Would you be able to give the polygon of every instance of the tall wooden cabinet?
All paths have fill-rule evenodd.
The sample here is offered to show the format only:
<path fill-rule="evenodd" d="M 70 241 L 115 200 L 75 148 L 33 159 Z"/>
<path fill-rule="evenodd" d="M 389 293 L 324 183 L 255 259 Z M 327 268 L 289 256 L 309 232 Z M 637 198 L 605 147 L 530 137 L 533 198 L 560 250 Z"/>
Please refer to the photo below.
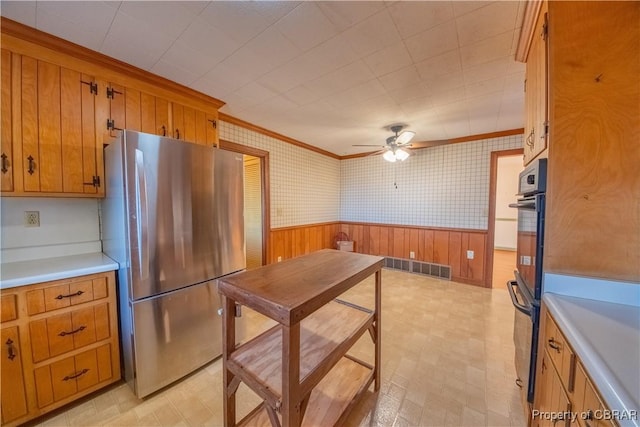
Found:
<path fill-rule="evenodd" d="M 2 196 L 17 196 L 104 197 L 103 146 L 123 128 L 177 138 L 187 142 L 218 146 L 218 109 L 222 102 L 102 55 L 6 19 L 2 17 L 2 68 L 1 135 L 2 141 L 1 174 Z"/>
<path fill-rule="evenodd" d="M 527 62 L 525 158 L 529 161 L 540 142 L 541 112 L 547 109 L 548 147 L 538 155 L 548 158 L 548 175 L 544 266 L 546 272 L 626 281 L 640 283 L 640 213 L 640 175 L 637 170 L 640 163 L 640 26 L 640 3 L 631 1 L 618 2 L 596 1 L 549 1 L 542 4 L 538 14 L 524 21 L 531 23 L 528 31 L 523 31 L 516 57 Z M 546 13 L 547 82 L 547 103 L 543 102 L 543 86 L 537 76 L 544 76 L 539 70 L 544 56 L 541 35 Z M 527 11 L 533 10 L 541 3 L 528 1 Z"/>

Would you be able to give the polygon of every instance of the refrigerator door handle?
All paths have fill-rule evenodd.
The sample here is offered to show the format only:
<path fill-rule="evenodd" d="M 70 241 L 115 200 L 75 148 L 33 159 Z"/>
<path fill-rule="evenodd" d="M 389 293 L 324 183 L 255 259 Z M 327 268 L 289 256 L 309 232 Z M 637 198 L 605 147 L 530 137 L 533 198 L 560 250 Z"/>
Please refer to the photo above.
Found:
<path fill-rule="evenodd" d="M 140 270 L 140 279 L 147 279 L 149 274 L 149 257 L 148 230 L 148 212 L 147 193 L 146 178 L 144 164 L 144 155 L 141 150 L 137 149 L 135 151 L 136 198 L 136 219 L 138 243 L 139 247 L 138 254 Z"/>

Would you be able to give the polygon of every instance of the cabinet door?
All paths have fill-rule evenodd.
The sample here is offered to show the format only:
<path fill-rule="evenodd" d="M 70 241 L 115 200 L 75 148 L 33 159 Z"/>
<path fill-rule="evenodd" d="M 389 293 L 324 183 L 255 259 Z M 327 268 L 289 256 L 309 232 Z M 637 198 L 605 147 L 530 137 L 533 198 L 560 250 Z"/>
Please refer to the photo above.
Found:
<path fill-rule="evenodd" d="M 186 106 L 174 103 L 174 133 L 181 139 L 190 142 L 202 145 L 217 146 L 217 128 L 216 130 L 217 121 L 214 115 Z"/>
<path fill-rule="evenodd" d="M 28 57 L 22 56 L 20 89 L 21 101 L 21 111 L 23 190 L 27 192 L 94 194 L 98 192 L 97 149 L 95 126 L 95 95 L 97 86 L 91 77 L 69 69 Z"/>
<path fill-rule="evenodd" d="M 5 328 L 1 329 L 2 355 L 0 362 L 0 368 L 2 392 L 0 395 L 2 418 L 2 424 L 6 423 L 23 416 L 27 414 L 27 407 L 21 355 L 19 340 L 18 326 Z"/>
<path fill-rule="evenodd" d="M 544 3 L 537 20 L 534 34 L 526 63 L 526 85 L 525 102 L 526 114 L 524 140 L 524 160 L 525 166 L 546 149 L 547 145 L 548 116 L 547 112 L 548 98 L 547 94 L 548 74 L 547 59 L 548 55 L 547 44 L 547 10 L 546 3 Z"/>
<path fill-rule="evenodd" d="M 571 405 L 560 380 L 552 364 L 548 352 L 544 351 L 539 375 L 537 381 L 537 389 L 532 416 L 531 427 L 537 427 L 570 426 L 571 420 L 570 413 Z M 548 416 L 552 414 L 560 415 L 560 418 L 555 418 Z M 562 418 L 562 414 L 567 415 Z"/>
<path fill-rule="evenodd" d="M 167 136 L 169 125 L 169 106 L 168 101 L 143 92 L 140 92 L 140 111 L 141 115 L 140 130 L 145 133 L 153 134 L 161 136 Z"/>
<path fill-rule="evenodd" d="M 171 121 L 172 127 L 171 136 L 176 139 L 184 139 L 184 106 L 180 104 L 176 103 L 172 103 L 171 109 L 172 113 Z"/>
<path fill-rule="evenodd" d="M 14 190 L 13 171 L 13 152 L 12 145 L 13 141 L 12 124 L 12 55 L 10 51 L 3 49 L 1 51 L 1 88 L 0 100 L 1 104 L 0 113 L 1 162 L 0 167 L 1 171 L 0 178 L 0 190 L 3 192 L 11 192 Z"/>

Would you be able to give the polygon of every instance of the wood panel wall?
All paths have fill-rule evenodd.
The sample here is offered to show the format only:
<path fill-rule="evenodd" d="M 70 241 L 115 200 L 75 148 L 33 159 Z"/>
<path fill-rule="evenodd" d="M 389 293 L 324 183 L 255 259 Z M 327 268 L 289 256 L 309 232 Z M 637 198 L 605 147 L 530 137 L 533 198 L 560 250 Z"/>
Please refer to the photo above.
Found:
<path fill-rule="evenodd" d="M 316 251 L 321 249 L 332 248 L 334 238 L 340 230 L 340 222 L 324 223 L 271 229 L 269 242 L 270 246 L 269 251 L 268 263 L 273 263 L 278 262 L 278 258 L 284 260 Z"/>
<path fill-rule="evenodd" d="M 446 229 L 410 226 L 343 222 L 335 222 L 274 229 L 271 230 L 270 241 L 271 246 L 269 263 L 277 262 L 278 258 L 286 259 L 312 252 L 320 249 L 333 247 L 334 238 L 338 232 L 345 232 L 354 243 L 354 252 L 390 257 L 409 259 L 412 251 L 415 260 L 446 265 L 450 265 L 452 269 L 452 280 L 482 286 L 490 286 L 490 280 L 485 273 L 487 234 L 487 230 Z M 473 259 L 467 259 L 467 251 L 474 251 Z"/>

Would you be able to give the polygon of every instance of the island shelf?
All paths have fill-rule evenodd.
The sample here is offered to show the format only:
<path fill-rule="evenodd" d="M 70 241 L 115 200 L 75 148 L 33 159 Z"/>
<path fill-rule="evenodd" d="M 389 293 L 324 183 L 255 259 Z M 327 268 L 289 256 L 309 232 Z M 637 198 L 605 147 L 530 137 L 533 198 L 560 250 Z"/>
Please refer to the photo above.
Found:
<path fill-rule="evenodd" d="M 359 397 L 374 383 L 374 391 L 380 388 L 380 302 L 382 257 L 332 250 L 323 250 L 307 255 L 230 276 L 219 280 L 218 288 L 223 300 L 223 333 L 224 419 L 225 425 L 267 426 L 334 425 L 343 421 Z M 237 304 L 244 305 L 277 321 L 277 325 L 236 348 L 235 337 L 235 308 Z M 375 308 L 371 310 L 336 298 L 371 275 L 375 275 Z M 236 425 L 235 394 L 242 381 L 265 401 Z M 368 331 L 374 344 L 374 364 L 365 363 L 346 353 Z"/>

